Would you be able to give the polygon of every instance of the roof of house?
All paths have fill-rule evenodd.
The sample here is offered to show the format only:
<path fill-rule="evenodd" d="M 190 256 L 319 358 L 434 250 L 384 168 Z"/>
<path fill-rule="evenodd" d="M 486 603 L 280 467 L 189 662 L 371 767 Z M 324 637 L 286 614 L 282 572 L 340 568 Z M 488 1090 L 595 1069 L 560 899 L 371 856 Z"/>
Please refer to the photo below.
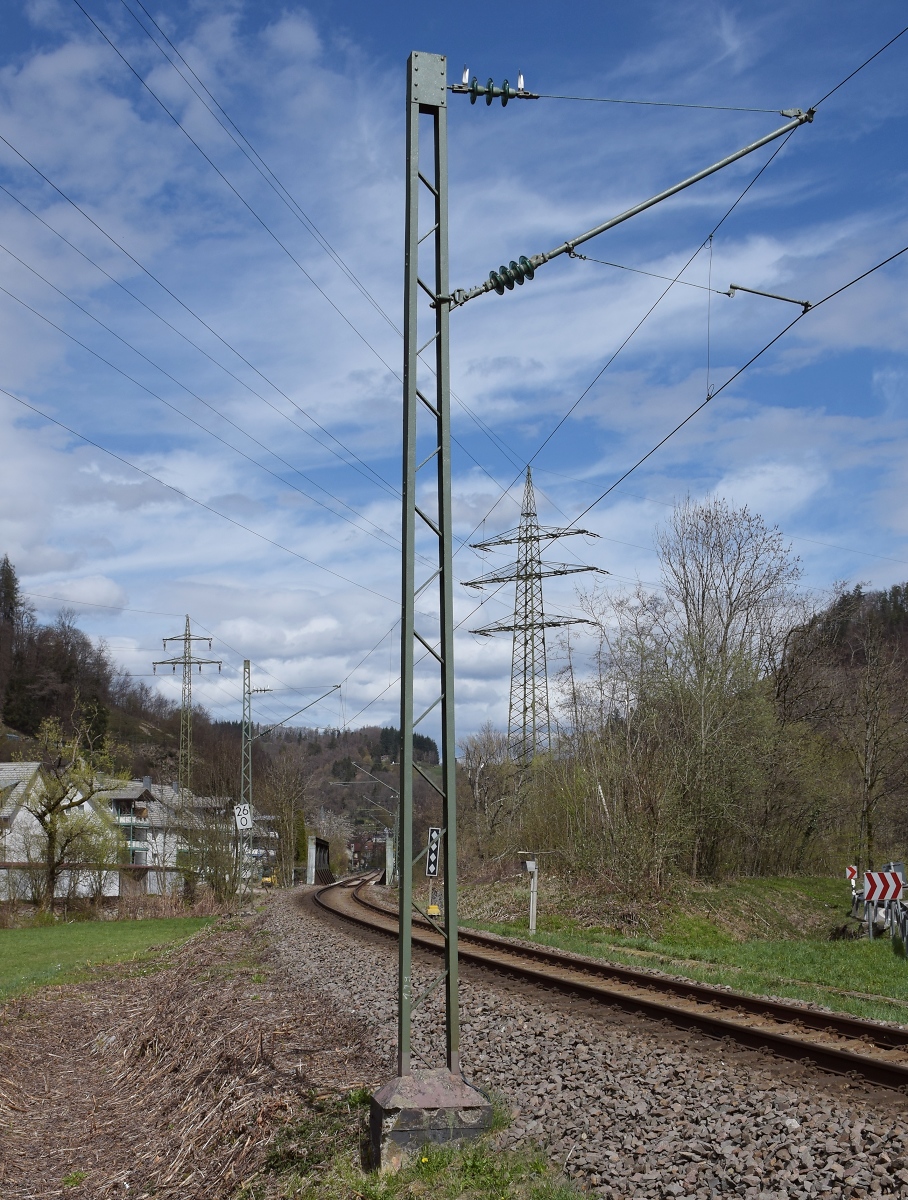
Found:
<path fill-rule="evenodd" d="M 110 786 L 99 789 L 95 794 L 96 798 L 110 801 L 117 800 L 137 800 L 150 791 L 142 781 L 117 781 Z"/>
<path fill-rule="evenodd" d="M 32 780 L 42 765 L 37 762 L 10 762 L 0 764 L 0 819 L 6 819 L 13 816 L 25 798 Z"/>
<path fill-rule="evenodd" d="M 147 807 L 147 818 L 150 825 L 163 828 L 179 825 L 180 795 L 171 784 L 147 784 L 139 779 L 126 782 L 118 782 L 97 792 L 94 799 L 106 800 L 111 803 L 122 800 L 136 801 L 144 797 Z M 200 796 L 190 792 L 187 796 L 187 808 L 199 817 L 213 813 L 221 814 L 231 810 L 235 802 L 229 798 L 205 796 Z M 269 824 L 274 819 L 253 806 L 253 818 L 255 823 Z"/>

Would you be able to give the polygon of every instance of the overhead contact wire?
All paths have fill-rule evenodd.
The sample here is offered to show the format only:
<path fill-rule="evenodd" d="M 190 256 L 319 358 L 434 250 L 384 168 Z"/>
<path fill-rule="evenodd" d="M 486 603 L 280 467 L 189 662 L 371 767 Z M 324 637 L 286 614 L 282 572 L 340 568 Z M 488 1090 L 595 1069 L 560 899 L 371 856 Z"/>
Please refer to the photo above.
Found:
<path fill-rule="evenodd" d="M 801 312 L 787 325 L 730 376 L 698 406 L 694 409 L 655 445 L 616 480 L 598 497 L 569 523 L 574 524 L 585 516 L 687 424 L 713 400 L 760 358 L 806 316 L 878 270 L 908 252 L 907 245 L 814 303 L 810 309 Z"/>

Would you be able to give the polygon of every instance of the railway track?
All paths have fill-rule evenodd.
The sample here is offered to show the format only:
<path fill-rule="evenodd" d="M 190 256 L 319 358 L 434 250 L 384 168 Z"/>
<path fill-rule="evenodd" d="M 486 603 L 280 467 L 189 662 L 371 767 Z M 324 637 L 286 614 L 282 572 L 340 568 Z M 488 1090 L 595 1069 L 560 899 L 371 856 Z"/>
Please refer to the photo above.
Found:
<path fill-rule="evenodd" d="M 796 1005 L 653 974 L 591 958 L 523 944 L 480 931 L 459 930 L 459 960 L 547 989 L 568 993 L 789 1060 L 812 1063 L 821 1069 L 908 1093 L 908 1030 L 843 1015 L 803 1008 Z M 313 897 L 319 907 L 366 928 L 397 937 L 397 912 L 368 894 L 378 874 L 344 881 L 319 890 Z M 443 939 L 428 922 L 414 917 L 413 945 L 438 954 Z"/>

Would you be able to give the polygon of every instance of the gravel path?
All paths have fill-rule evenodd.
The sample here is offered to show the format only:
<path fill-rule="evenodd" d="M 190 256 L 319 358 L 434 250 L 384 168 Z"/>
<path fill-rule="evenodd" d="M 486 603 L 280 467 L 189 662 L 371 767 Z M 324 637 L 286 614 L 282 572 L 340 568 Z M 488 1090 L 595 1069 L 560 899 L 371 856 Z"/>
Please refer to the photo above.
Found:
<path fill-rule="evenodd" d="M 472 968 L 461 973 L 463 1071 L 471 1081 L 502 1096 L 515 1113 L 504 1144 L 536 1142 L 594 1195 L 616 1198 L 742 1196 L 760 1200 L 811 1197 L 908 1196 L 908 1100 L 899 1094 L 831 1077 L 796 1064 L 769 1062 L 761 1055 L 567 997 L 543 993 Z M 290 981 L 324 993 L 326 1005 L 339 1008 L 369 1029 L 371 1049 L 393 1075 L 396 999 L 396 949 L 388 939 L 360 932 L 319 914 L 300 891 L 276 895 L 266 918 L 275 957 Z M 414 1048 L 431 1065 L 438 1065 L 444 1018 L 431 1004 L 414 1015 Z M 414 955 L 415 988 L 427 985 L 439 970 L 436 958 Z"/>

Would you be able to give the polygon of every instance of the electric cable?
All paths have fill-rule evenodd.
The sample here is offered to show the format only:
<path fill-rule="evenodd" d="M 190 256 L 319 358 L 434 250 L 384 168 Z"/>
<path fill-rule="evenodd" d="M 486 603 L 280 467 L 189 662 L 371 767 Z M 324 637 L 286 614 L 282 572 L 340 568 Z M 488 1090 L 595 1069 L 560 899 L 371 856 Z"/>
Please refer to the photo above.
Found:
<path fill-rule="evenodd" d="M 733 380 L 735 378 L 763 353 L 786 332 L 801 319 L 806 315 L 806 311 L 800 314 L 775 338 L 769 343 L 753 358 L 733 376 L 728 379 L 712 396 L 708 396 L 706 401 L 701 405 L 691 414 L 674 430 L 659 444 L 660 446 L 679 429 L 685 424 L 710 401 L 713 397 L 730 384 Z M 770 158 L 763 165 L 746 187 L 739 197 L 735 201 L 729 210 L 724 215 L 717 226 L 714 229 L 710 235 L 710 239 L 718 229 L 740 202 L 753 185 L 781 150 L 788 138 L 786 137 L 779 146 L 777 146 Z M 607 495 L 613 490 L 634 470 L 647 458 L 659 448 L 658 446 L 652 450 L 642 459 L 636 464 L 618 480 L 601 496 L 570 522 L 570 524 L 574 524 L 578 521 Z M 873 55 L 869 58 L 847 77 L 838 84 L 817 103 L 821 103 L 835 92 L 840 87 L 855 75 L 859 71 L 896 40 L 901 37 L 903 33 L 908 32 L 908 27 L 904 29 Z M 831 293 L 821 301 L 818 304 L 824 303 L 838 294 L 846 288 L 851 286 L 855 283 L 864 278 L 869 274 L 890 262 L 908 249 L 907 247 L 872 268 L 867 272 L 846 284 L 835 292 Z M 541 451 L 544 446 L 551 438 L 557 430 L 564 422 L 580 401 L 587 393 L 589 389 L 588 388 L 562 419 L 537 450 L 530 462 L 530 464 Z M 688 261 L 684 268 L 677 274 L 680 276 L 696 255 L 703 248 L 702 244 L 695 253 Z M 483 520 L 476 525 L 471 533 L 466 540 L 467 541 L 473 536 L 487 518 L 483 518 Z M 393 684 L 389 684 L 370 704 L 373 703 L 383 695 Z M 495 502 L 487 515 L 488 516 L 496 508 L 502 497 L 499 497 Z M 671 288 L 665 290 L 656 303 L 658 304 Z M 509 486 L 509 491 L 518 481 L 520 477 L 518 476 Z M 639 322 L 638 324 L 630 334 L 631 338 L 640 326 Z M 603 368 L 603 372 L 614 359 L 615 355 L 606 363 L 606 367 Z M 619 353 L 623 346 L 627 344 L 628 337 L 616 353 Z M 361 709 L 352 719 L 355 719 L 365 709 Z M 595 383 L 601 376 L 602 372 L 600 372 L 596 379 L 592 382 Z M 644 320 L 648 317 L 652 309 L 650 309 L 644 318 Z M 669 286 L 673 286 L 674 280 Z M 455 549 L 454 554 L 458 553 Z M 491 600 L 491 597 L 486 598 Z M 812 309 L 807 311 L 814 311 Z M 589 386 L 592 387 L 593 383 Z M 816 305 L 812 307 L 818 307 Z M 455 626 L 456 628 L 460 626 Z"/>
<path fill-rule="evenodd" d="M 773 152 L 773 153 L 769 158 L 766 163 L 763 164 L 759 170 L 755 175 L 732 205 L 723 216 L 718 223 L 711 232 L 708 238 L 701 245 L 697 250 L 691 257 L 682 269 L 675 278 L 675 279 L 670 282 L 670 287 L 673 286 L 674 282 L 677 282 L 678 279 L 683 272 L 690 264 L 703 247 L 705 245 L 709 242 L 711 242 L 712 238 L 724 222 L 731 214 L 753 185 L 759 178 L 780 151 L 787 141 L 788 137 L 787 136 Z M 729 385 L 738 374 L 749 366 L 751 362 L 755 361 L 757 357 L 761 354 L 765 352 L 777 339 L 783 335 L 779 334 L 774 340 L 765 347 L 752 359 L 738 372 L 735 375 L 731 377 L 718 389 L 716 391 L 713 395 L 708 397 L 706 401 L 688 417 L 674 430 L 670 433 L 666 439 L 663 439 L 663 442 L 659 444 L 660 446 L 670 437 L 680 428 L 698 412 L 707 403 L 712 399 L 714 395 L 718 395 L 720 391 Z M 852 284 L 857 282 L 861 279 L 866 277 L 866 275 L 871 273 L 875 270 L 884 265 L 896 257 L 900 254 L 906 252 L 903 250 L 899 252 L 870 270 L 863 275 L 858 277 L 854 280 L 847 284 L 842 288 L 833 293 L 831 293 L 821 301 L 817 303 L 820 304 L 824 303 L 835 295 L 839 294 L 839 291 L 843 290 L 847 287 L 852 286 Z M 542 449 L 547 443 L 551 438 L 557 430 L 564 422 L 570 414 L 576 407 L 587 393 L 589 391 L 589 387 L 581 396 L 575 404 L 561 420 L 555 428 L 549 435 L 542 444 L 537 450 L 533 457 L 534 458 L 540 453 Z M 397 680 L 393 681 L 386 687 L 366 706 L 357 713 L 351 718 L 351 721 L 357 719 L 358 716 L 374 703 L 384 695 L 390 688 L 394 682 L 399 682 L 399 676 Z M 629 336 L 625 341 L 619 348 L 615 355 L 606 363 L 606 365 L 593 382 L 590 387 L 601 378 L 601 375 L 607 367 L 614 359 L 627 342 L 634 334 L 639 328 L 642 321 L 634 328 Z M 590 511 L 590 509 L 600 502 L 608 493 L 608 491 L 605 493 L 591 505 L 589 506 L 580 514 L 574 520 L 570 522 L 571 525 L 574 524 Z M 629 471 L 617 481 L 609 491 L 615 487 L 634 470 L 641 464 L 639 462 Z M 801 319 L 807 313 L 802 313 L 794 319 L 786 329 L 781 332 L 784 333 Z M 651 451 L 645 457 L 639 461 L 642 463 L 648 457 L 660 447 L 657 446 Z M 661 300 L 667 293 L 671 288 L 665 290 L 659 298 L 656 303 L 658 304 Z M 643 319 L 644 320 L 649 316 L 655 306 L 655 304 L 645 315 Z M 478 524 L 469 536 L 473 536 L 482 523 L 481 521 L 479 526 Z M 499 497 L 499 500 L 497 500 L 490 510 L 490 514 L 500 501 L 501 497 Z M 515 485 L 519 478 L 519 475 L 510 486 L 511 488 Z M 490 596 L 486 597 L 483 603 L 493 598 Z M 472 616 L 471 612 L 465 620 Z M 458 628 L 461 622 L 454 628 Z M 872 59 L 868 59 L 867 62 L 872 61 Z M 908 251 L 908 246 L 904 249 Z M 832 94 L 830 91 L 827 96 Z M 482 605 L 477 605 L 477 608 L 481 606 Z M 886 44 L 888 45 L 892 43 L 891 42 Z M 862 66 L 867 64 L 865 62 Z M 853 72 L 852 75 L 856 73 L 857 72 Z M 532 463 L 533 459 L 529 462 Z M 875 55 L 871 57 L 877 57 Z M 817 305 L 813 306 L 817 308 Z M 837 90 L 836 88 L 832 91 Z M 791 137 L 790 133 L 788 136 Z M 901 36 L 900 34 L 896 36 Z M 881 51 L 876 52 L 880 53 Z M 891 39 L 894 41 L 895 39 Z M 851 76 L 848 77 L 851 78 Z"/>
<path fill-rule="evenodd" d="M 605 364 L 600 371 L 538 447 L 527 465 L 532 464 L 547 444 L 575 410 L 656 307 L 668 293 L 697 255 L 714 235 L 785 146 L 793 133 L 784 137 L 710 233 L 709 237 L 702 243 L 644 316 Z M 906 26 L 821 98 L 813 107 L 815 108 L 840 88 L 908 31 Z M 508 491 L 518 483 L 519 476 L 508 486 Z M 491 513 L 500 501 L 500 496 L 487 515 Z M 477 525 L 467 540 L 474 535 L 479 526 Z"/>
<path fill-rule="evenodd" d="M 138 72 L 93 18 L 85 10 L 79 0 L 72 0 L 76 5 L 96 28 L 136 77 L 157 101 L 161 107 L 199 151 L 209 164 L 288 256 L 330 304 L 398 382 L 403 382 L 398 374 L 341 310 L 319 286 L 262 218 L 243 197 L 230 181 L 224 172 L 219 169 L 196 141 Z M 277 178 L 248 140 L 228 117 L 230 123 L 278 184 L 299 211 L 299 215 L 294 213 L 330 256 L 397 334 L 402 338 L 403 334 L 394 321 L 321 234 L 289 192 Z M 172 67 L 180 76 L 228 135 L 292 212 L 291 205 L 257 165 L 229 129 L 186 79 L 158 44 L 149 31 L 145 28 L 125 2 L 121 0 L 123 5 Z M 476 414 L 452 390 L 451 395 L 477 425 L 513 462 L 513 458 L 499 439 L 495 438 Z M 144 7 L 140 4 L 146 14 L 168 43 L 173 48 L 175 53 L 179 53 Z M 226 113 L 214 98 L 208 88 L 199 80 L 200 85 L 226 117 Z M 467 452 L 474 462 L 481 466 L 472 454 Z M 423 359 L 430 370 L 434 373 L 434 368 Z M 461 449 L 465 448 L 458 442 Z"/>
<path fill-rule="evenodd" d="M 291 251 L 221 170 L 131 63 L 93 17 L 88 13 L 79 0 L 72 0 L 101 36 L 110 46 L 130 71 L 195 148 L 262 228 L 329 304 L 354 333 L 393 375 L 393 370 L 380 353 L 329 296 Z"/>
<path fill-rule="evenodd" d="M 453 625 L 453 631 L 455 632 L 459 629 L 468 621 L 487 603 L 494 599 L 501 590 L 507 585 L 503 583 L 497 586 L 493 591 L 489 593 L 478 603 L 463 617 Z M 349 719 L 347 726 L 355 720 L 365 711 L 380 699 L 391 687 L 400 682 L 400 674 L 395 679 L 391 680 L 388 684 L 362 708 Z M 414 667 L 418 665 L 426 659 L 430 655 L 430 650 L 424 650 L 414 662 Z M 395 625 L 400 624 L 399 620 Z"/>
<path fill-rule="evenodd" d="M 704 240 L 690 256 L 678 272 L 614 351 L 577 399 L 560 418 L 529 459 L 527 465 L 532 465 L 539 455 L 633 338 L 713 236 L 730 216 L 778 155 L 792 135 L 793 131 L 786 135 L 756 172 Z M 524 473 L 522 469 L 496 500 L 481 521 L 477 523 L 465 540 L 467 544 L 505 496 L 518 484 Z M 455 556 L 459 548 L 454 550 Z"/>
<path fill-rule="evenodd" d="M 67 605 L 72 605 L 76 607 L 88 606 L 108 609 L 119 612 L 124 611 L 134 612 L 149 615 L 158 615 L 176 619 L 185 614 L 178 614 L 153 610 L 144 610 L 127 606 L 111 605 L 79 599 L 61 597 L 27 591 L 20 589 L 20 594 L 36 598 L 52 600 Z"/>
<path fill-rule="evenodd" d="M 398 333 L 402 333 L 392 319 L 318 228 L 312 219 L 220 103 L 140 0 L 134 0 L 149 21 L 196 81 L 215 107 L 210 105 L 161 46 L 125 0 L 120 0 L 123 6 L 153 44 L 217 122 L 291 213 L 303 226 L 379 314 Z"/>
<path fill-rule="evenodd" d="M 677 102 L 599 97 L 538 93 L 539 99 L 550 99 L 576 101 L 621 105 L 662 107 L 716 111 L 725 111 L 751 113 L 781 113 L 781 109 L 740 106 L 717 105 Z"/>
<path fill-rule="evenodd" d="M 0 190 L 81 257 L 159 321 L 199 353 L 306 436 L 313 440 L 321 448 L 327 450 L 347 466 L 353 467 L 360 475 L 364 474 L 335 450 L 318 439 L 307 429 L 252 387 L 166 318 L 107 271 L 98 263 L 51 225 L 1 182 Z M 390 494 L 399 499 L 400 491 L 394 491 L 391 485 L 379 477 L 381 483 Z M 298 408 L 292 400 L 275 385 L 271 384 L 289 403 Z M 378 482 L 372 476 L 362 475 L 370 483 Z M 305 410 L 297 409 L 311 420 L 313 420 Z"/>
<path fill-rule="evenodd" d="M 285 466 L 372 527 L 373 533 L 357 525 L 342 513 L 338 513 L 320 500 L 292 484 L 286 483 L 300 494 L 361 531 L 377 538 L 387 548 L 400 548 L 399 539 L 391 542 L 382 539 L 393 536 L 377 524 L 288 461 L 186 385 L 105 323 L 0 242 L 0 248 L 87 317 L 204 406 Z M 9 296 L 40 317 L 88 352 L 98 357 L 97 353 L 15 295 L 0 287 Z M 199 427 L 282 482 L 286 482 L 281 477 L 211 431 L 200 425 Z M 193 419 L 146 388 L 149 393 L 187 419 L 198 425 Z M 145 387 L 105 359 L 101 358 L 105 364 L 118 371 L 139 387 Z"/>
<path fill-rule="evenodd" d="M 598 264 L 649 277 L 666 281 L 701 290 L 711 291 L 718 295 L 729 296 L 728 292 L 713 288 L 700 284 L 624 265 L 605 260 L 601 260 L 575 251 L 570 257 Z"/>
<path fill-rule="evenodd" d="M 145 275 L 206 330 L 297 410 L 370 473 L 367 478 L 399 499 L 400 492 L 286 393 L 220 334 L 118 241 L 4 136 L 0 132 L 0 141 L 9 149 Z M 45 221 L 27 208 L 34 216 L 128 294 L 145 308 L 149 306 L 76 247 Z M 250 386 L 180 332 L 182 337 L 254 394 L 259 395 Z M 315 441 L 350 467 L 358 471 L 360 470 L 308 431 L 304 430 Z M 4 187 L 4 191 L 25 208 L 25 204 Z M 158 314 L 153 313 L 178 333 L 173 326 Z"/>
<path fill-rule="evenodd" d="M 322 501 L 306 492 L 213 431 L 112 362 L 8 289 L 0 285 L 0 292 L 6 295 L 111 369 L 211 437 L 283 484 L 351 525 L 360 532 L 374 538 L 387 548 L 396 550 L 400 546 L 382 539 L 388 535 L 377 525 L 375 532 L 357 525 L 348 517 L 332 509 Z M 74 301 L 70 301 L 78 308 L 141 357 L 154 366 L 205 406 L 296 473 L 302 475 L 299 471 L 280 456 L 219 411 L 215 407 L 177 380 L 96 318 Z M 343 501 L 338 501 L 349 508 Z"/>
<path fill-rule="evenodd" d="M 717 395 L 719 390 L 720 391 L 727 387 L 728 385 L 737 376 L 732 376 L 734 377 L 728 379 L 722 386 L 722 388 L 718 389 L 717 390 L 714 395 Z M 828 296 L 825 297 L 823 301 L 819 301 L 820 303 L 821 304 L 827 300 L 831 299 L 833 294 L 834 295 L 838 293 L 832 293 Z M 832 94 L 832 91 L 836 91 L 838 87 L 842 85 L 842 84 L 838 84 L 835 89 L 833 89 L 824 97 L 822 98 L 828 98 L 828 96 Z M 847 284 L 840 290 L 844 290 L 844 287 L 848 287 L 853 285 L 851 284 L 859 281 L 857 280 L 853 281 L 849 281 L 851 282 Z M 866 61 L 865 64 L 862 64 L 861 67 L 857 68 L 855 72 L 852 73 L 852 76 L 847 77 L 852 79 L 853 74 L 854 74 L 864 66 L 866 65 Z M 871 56 L 871 59 L 865 60 L 868 62 L 872 61 L 873 58 L 876 58 L 876 54 L 875 54 Z M 745 371 L 746 366 L 751 365 L 750 364 L 750 362 L 749 362 L 745 366 L 740 369 Z M 799 317 L 800 318 L 795 318 L 791 324 L 793 325 L 797 322 L 795 321 L 801 318 Z M 764 350 L 769 348 L 769 345 L 768 347 L 764 347 L 764 348 L 760 354 L 764 353 Z M 881 51 L 883 50 L 878 50 L 877 54 L 878 54 L 883 52 Z M 893 37 L 891 41 L 895 41 L 897 39 Z M 878 264 L 878 266 L 881 266 L 886 264 L 884 263 L 882 264 Z M 877 268 L 872 268 L 871 271 L 874 270 L 879 269 Z M 870 270 L 865 274 L 871 274 Z M 331 572 L 331 574 L 337 574 L 337 572 Z M 886 262 L 890 262 L 891 258 L 887 260 L 886 261 Z M 844 79 L 842 83 L 846 82 L 848 81 Z M 254 530 L 249 530 L 249 532 L 253 532 L 254 534 Z M 17 401 L 19 397 L 13 397 L 11 398 L 16 398 Z M 30 407 L 34 408 L 34 406 L 27 406 L 25 407 Z M 61 422 L 56 422 L 56 424 L 61 424 Z M 384 634 L 383 640 L 384 642 L 384 637 L 388 636 Z M 787 329 L 782 331 L 786 333 Z M 40 415 L 46 416 L 46 414 L 42 414 Z M 896 256 L 891 256 L 894 257 L 898 257 L 896 253 Z M 181 493 L 185 496 L 186 493 Z M 207 509 L 208 508 L 210 507 L 205 505 Z M 576 520 L 579 520 L 579 517 L 577 517 Z M 901 251 L 897 253 L 901 253 L 904 251 Z M 238 524 L 240 524 L 236 522 L 232 523 Z M 777 339 L 776 337 L 774 341 L 778 340 Z M 180 490 L 175 490 L 175 487 L 174 489 L 175 491 L 179 491 Z M 889 43 L 885 43 L 887 44 L 891 44 L 891 42 Z M 782 334 L 781 334 L 777 336 L 782 336 Z M 753 359 L 749 361 L 753 361 L 755 361 Z M 708 397 L 712 399 L 712 396 Z M 37 409 L 35 409 L 35 412 L 37 412 Z M 80 434 L 76 434 L 77 437 Z M 105 448 L 99 448 L 103 450 Z M 162 482 L 159 479 L 158 482 Z M 228 518 L 229 521 L 232 518 Z M 171 486 L 169 485 L 163 485 L 166 486 Z M 283 548 L 288 548 L 286 547 L 280 547 Z M 313 564 L 316 565 L 321 565 L 319 564 Z M 590 509 L 586 510 L 584 511 L 590 511 L 588 510 Z M 902 36 L 900 35 L 895 35 L 898 36 Z M 787 327 L 790 328 L 790 325 Z M 598 502 L 593 502 L 596 503 L 600 503 Z M 79 5 L 79 7 L 83 7 L 81 6 Z M 6 395 L 10 395 L 12 394 L 8 394 Z M 247 527 L 243 527 L 241 528 L 245 528 Z M 291 552 L 289 553 L 293 553 L 295 552 Z M 296 557 L 300 557 L 302 556 L 298 556 Z M 85 15 L 88 16 L 88 14 Z M 885 49 L 885 47 L 882 48 Z M 756 356 L 753 357 L 756 358 Z M 671 436 L 671 434 L 668 435 Z M 154 476 L 151 477 L 154 478 Z M 191 496 L 190 499 L 192 499 Z M 865 276 L 860 276 L 863 277 Z M 768 343 L 771 344 L 773 343 Z M 704 406 L 699 406 L 702 407 Z M 52 420 L 54 419 L 49 419 Z M 72 432 L 74 431 L 69 431 Z M 149 473 L 144 473 L 147 474 Z"/>
<path fill-rule="evenodd" d="M 873 54 L 865 60 L 847 76 L 838 83 L 811 107 L 815 109 L 847 83 L 862 70 L 908 31 L 908 25 L 902 29 Z"/>
<path fill-rule="evenodd" d="M 781 152 L 794 133 L 793 129 L 779 142 L 765 162 L 761 166 L 707 236 L 685 263 L 681 269 L 605 363 L 600 370 L 574 403 L 560 419 L 536 450 L 529 461 L 531 464 L 581 403 L 622 351 L 700 253 L 704 249 L 751 189 Z"/>
<path fill-rule="evenodd" d="M 868 551 L 781 531 L 785 537 L 795 542 L 802 542 L 825 547 L 860 556 L 872 557 L 880 560 L 908 566 L 908 561 Z M 628 497 L 667 508 L 673 508 L 675 503 L 632 492 L 620 487 L 620 492 Z M 654 547 L 624 541 L 604 535 L 599 535 L 603 540 L 654 553 L 656 552 Z M 588 480 L 564 475 L 538 466 L 536 470 L 563 478 L 570 482 L 586 484 Z"/>
<path fill-rule="evenodd" d="M 828 294 L 797 316 L 720 385 L 715 391 L 708 393 L 705 400 L 693 410 L 654 446 L 617 479 L 617 480 L 570 522 L 571 526 L 580 520 L 612 492 L 625 479 L 635 471 L 711 402 L 807 315 L 907 252 L 908 244 L 888 257 Z"/>
<path fill-rule="evenodd" d="M 288 415 L 254 389 L 245 381 L 216 359 L 190 338 L 108 272 L 35 212 L 0 182 L 0 189 L 32 216 L 69 246 L 84 259 L 170 329 L 241 385 L 307 436 L 315 440 L 316 444 L 338 457 L 345 465 L 353 467 L 346 459 L 331 447 L 322 442 L 308 430 L 301 426 Z M 198 321 L 253 370 L 301 413 L 314 423 L 371 472 L 376 477 L 363 476 L 370 482 L 378 482 L 392 495 L 396 498 L 400 497 L 399 489 L 396 489 L 381 476 L 376 473 L 374 469 L 357 456 L 354 452 L 313 418 L 274 383 L 265 376 L 256 368 L 229 343 L 219 335 L 201 318 L 191 309 L 187 306 L 149 271 L 108 235 L 104 229 L 85 214 L 83 210 L 77 205 L 23 155 L 4 138 L 0 134 L 0 139 L 11 149 L 44 180 L 85 217 L 120 250 L 155 282 L 183 307 Z M 451 395 L 478 426 L 494 444 L 501 441 L 459 397 L 452 391 Z M 500 488 L 501 484 L 457 438 L 452 435 L 452 441 Z M 501 442 L 499 448 L 516 464 L 516 459 Z M 330 495 L 333 495 L 313 480 L 316 486 Z M 391 372 L 400 383 L 402 378 L 395 372 Z M 47 280 L 43 280 L 51 287 L 55 286 Z M 22 265 L 33 271 L 24 261 Z M 346 503 L 335 497 L 341 504 Z M 357 472 L 362 475 L 362 471 Z"/>
<path fill-rule="evenodd" d="M 228 515 L 162 479 L 55 418 L 5 388 L 0 387 L 0 392 L 45 420 L 58 426 L 75 437 L 186 500 L 270 545 L 338 579 L 396 606 L 400 601 L 391 598 L 318 562 L 307 557 Z"/>

